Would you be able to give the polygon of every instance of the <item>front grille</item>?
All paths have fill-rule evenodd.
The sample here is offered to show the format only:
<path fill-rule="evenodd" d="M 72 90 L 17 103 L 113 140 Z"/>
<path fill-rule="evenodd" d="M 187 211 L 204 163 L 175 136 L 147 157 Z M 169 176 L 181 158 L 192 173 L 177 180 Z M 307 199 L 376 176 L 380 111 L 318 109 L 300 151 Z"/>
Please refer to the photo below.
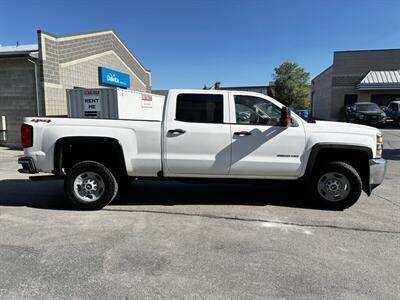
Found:
<path fill-rule="evenodd" d="M 382 119 L 383 118 L 379 115 L 367 115 L 365 118 L 366 121 L 372 121 L 370 122 L 376 121 L 374 122 L 378 121 L 381 121 Z"/>

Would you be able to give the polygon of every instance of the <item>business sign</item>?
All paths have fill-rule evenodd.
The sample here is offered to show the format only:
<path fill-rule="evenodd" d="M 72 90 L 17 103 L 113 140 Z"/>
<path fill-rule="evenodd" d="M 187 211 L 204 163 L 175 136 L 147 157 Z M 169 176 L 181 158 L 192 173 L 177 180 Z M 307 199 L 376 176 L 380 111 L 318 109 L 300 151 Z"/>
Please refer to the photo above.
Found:
<path fill-rule="evenodd" d="M 84 115 L 87 116 L 96 116 L 102 111 L 102 107 L 100 90 L 86 90 L 84 91 L 83 100 L 83 106 Z"/>
<path fill-rule="evenodd" d="M 99 67 L 99 83 L 102 85 L 113 86 L 125 88 L 129 88 L 130 86 L 130 78 L 129 74 L 124 73 L 110 69 L 103 67 Z"/>

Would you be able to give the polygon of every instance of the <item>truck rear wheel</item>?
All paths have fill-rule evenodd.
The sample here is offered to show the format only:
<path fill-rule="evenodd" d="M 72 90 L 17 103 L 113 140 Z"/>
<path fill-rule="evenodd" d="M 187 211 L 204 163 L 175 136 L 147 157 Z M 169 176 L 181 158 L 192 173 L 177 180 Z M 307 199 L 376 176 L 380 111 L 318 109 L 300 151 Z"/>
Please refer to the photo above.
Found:
<path fill-rule="evenodd" d="M 106 166 L 94 161 L 84 161 L 76 164 L 68 171 L 64 183 L 64 190 L 67 197 L 78 209 L 87 210 L 97 210 L 102 208 L 111 202 L 116 196 L 118 192 L 118 184 L 115 177 Z"/>
<path fill-rule="evenodd" d="M 336 210 L 342 210 L 350 207 L 358 201 L 362 191 L 362 181 L 359 174 L 357 172 L 353 167 L 343 162 L 335 161 L 337 162 L 331 162 L 317 171 L 315 173 L 312 178 L 312 182 L 310 186 L 312 197 L 324 207 Z"/>

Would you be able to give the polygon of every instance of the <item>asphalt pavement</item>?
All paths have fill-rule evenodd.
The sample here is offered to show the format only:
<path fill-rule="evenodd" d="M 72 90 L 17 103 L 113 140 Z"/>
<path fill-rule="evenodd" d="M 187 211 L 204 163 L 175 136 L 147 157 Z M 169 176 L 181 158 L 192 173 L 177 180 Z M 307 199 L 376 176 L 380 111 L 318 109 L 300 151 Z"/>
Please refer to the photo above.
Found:
<path fill-rule="evenodd" d="M 239 185 L 196 185 L 171 182 L 137 182 L 132 185 L 130 193 L 100 211 L 88 212 L 75 211 L 65 200 L 62 181 L 30 182 L 28 176 L 17 173 L 16 161 L 21 151 L 0 148 L 0 299 L 62 299 L 66 298 L 103 299 L 125 298 L 142 299 L 266 299 L 271 298 L 324 299 L 399 299 L 400 290 L 400 129 L 383 129 L 385 146 L 384 155 L 388 162 L 388 170 L 384 183 L 373 191 L 371 198 L 365 195 L 351 208 L 341 212 L 320 210 L 307 200 L 298 184 L 283 183 L 266 186 L 245 184 Z"/>

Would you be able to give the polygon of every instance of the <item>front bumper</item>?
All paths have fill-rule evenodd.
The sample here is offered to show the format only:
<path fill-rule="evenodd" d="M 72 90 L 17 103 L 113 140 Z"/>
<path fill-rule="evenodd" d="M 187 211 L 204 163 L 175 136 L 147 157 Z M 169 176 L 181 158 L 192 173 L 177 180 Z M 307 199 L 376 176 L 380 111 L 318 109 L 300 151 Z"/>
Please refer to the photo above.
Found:
<path fill-rule="evenodd" d="M 22 168 L 23 169 L 18 169 L 18 172 L 23 173 L 31 174 L 35 174 L 38 173 L 33 158 L 29 157 L 23 157 L 18 159 L 18 164 L 21 164 Z"/>
<path fill-rule="evenodd" d="M 386 174 L 387 164 L 386 160 L 380 158 L 369 159 L 369 166 L 370 174 L 369 179 L 370 189 L 371 191 L 382 183 Z"/>
<path fill-rule="evenodd" d="M 357 123 L 364 125 L 382 125 L 386 124 L 386 119 L 371 119 L 369 120 L 358 120 Z"/>

